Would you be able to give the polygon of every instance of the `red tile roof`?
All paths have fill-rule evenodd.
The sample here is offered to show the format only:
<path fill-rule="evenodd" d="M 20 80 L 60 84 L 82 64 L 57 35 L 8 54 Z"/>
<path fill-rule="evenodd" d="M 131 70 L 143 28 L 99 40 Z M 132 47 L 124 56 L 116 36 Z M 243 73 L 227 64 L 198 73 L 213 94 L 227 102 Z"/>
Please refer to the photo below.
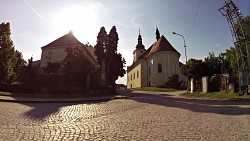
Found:
<path fill-rule="evenodd" d="M 149 47 L 139 58 L 140 59 L 144 59 L 151 55 L 152 54 L 157 52 L 166 51 L 170 51 L 175 52 L 179 54 L 180 54 L 168 41 L 163 35 L 162 35 L 157 42 L 156 42 Z"/>

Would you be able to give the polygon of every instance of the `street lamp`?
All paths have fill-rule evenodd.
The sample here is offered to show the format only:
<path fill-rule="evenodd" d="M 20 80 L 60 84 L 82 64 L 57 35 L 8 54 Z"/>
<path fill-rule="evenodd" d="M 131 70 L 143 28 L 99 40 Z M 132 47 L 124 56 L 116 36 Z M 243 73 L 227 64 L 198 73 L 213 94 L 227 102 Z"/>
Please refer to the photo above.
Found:
<path fill-rule="evenodd" d="M 187 57 L 186 48 L 186 44 L 184 36 L 175 32 L 173 32 L 174 35 L 178 35 L 182 37 L 184 41 L 185 57 L 186 61 L 186 66 L 187 64 Z M 187 84 L 186 89 L 186 93 L 188 93 L 188 74 L 186 80 L 186 86 Z M 185 74 L 187 71 L 187 67 L 185 71 L 186 71 Z"/>

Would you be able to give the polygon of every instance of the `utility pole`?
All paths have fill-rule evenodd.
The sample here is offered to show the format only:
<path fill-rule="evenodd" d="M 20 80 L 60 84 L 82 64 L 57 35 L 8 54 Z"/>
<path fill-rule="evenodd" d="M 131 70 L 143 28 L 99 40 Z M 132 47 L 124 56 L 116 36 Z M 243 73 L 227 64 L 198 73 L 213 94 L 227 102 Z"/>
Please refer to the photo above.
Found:
<path fill-rule="evenodd" d="M 236 54 L 238 63 L 239 83 L 239 93 L 247 93 L 247 89 L 249 82 L 249 70 L 250 64 L 249 47 L 248 49 L 246 34 L 243 28 L 243 26 L 241 20 L 242 16 L 239 9 L 234 3 L 232 0 L 228 0 L 224 2 L 226 3 L 218 10 L 223 14 L 221 15 L 225 16 L 229 25 L 233 39 L 235 48 L 236 50 Z"/>

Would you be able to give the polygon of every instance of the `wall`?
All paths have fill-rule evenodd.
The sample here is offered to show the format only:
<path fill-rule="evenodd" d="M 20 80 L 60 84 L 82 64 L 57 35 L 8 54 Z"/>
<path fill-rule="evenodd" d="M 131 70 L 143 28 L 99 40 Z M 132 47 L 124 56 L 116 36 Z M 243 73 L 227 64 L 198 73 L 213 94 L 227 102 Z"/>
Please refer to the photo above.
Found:
<path fill-rule="evenodd" d="M 146 63 L 145 62 L 144 60 L 137 60 L 137 62 L 135 62 L 135 63 L 133 67 L 134 67 L 131 71 L 127 72 L 127 88 L 136 88 L 141 87 L 145 85 L 145 78 L 141 78 L 143 77 L 143 73 L 144 73 L 146 72 L 142 72 L 142 68 L 146 68 L 141 66 Z M 138 73 L 138 78 L 137 75 L 137 71 Z"/>
<path fill-rule="evenodd" d="M 178 53 L 166 51 L 161 51 L 163 52 L 158 52 L 153 54 L 148 57 L 147 62 L 148 66 L 148 70 L 149 70 L 149 66 L 151 71 L 149 76 L 149 72 L 148 74 L 148 85 L 150 80 L 150 86 L 157 86 L 166 85 L 164 84 L 168 81 L 168 77 L 170 77 L 175 74 L 179 74 L 179 57 L 180 57 Z M 158 73 L 158 65 L 159 63 L 162 64 L 162 72 Z"/>

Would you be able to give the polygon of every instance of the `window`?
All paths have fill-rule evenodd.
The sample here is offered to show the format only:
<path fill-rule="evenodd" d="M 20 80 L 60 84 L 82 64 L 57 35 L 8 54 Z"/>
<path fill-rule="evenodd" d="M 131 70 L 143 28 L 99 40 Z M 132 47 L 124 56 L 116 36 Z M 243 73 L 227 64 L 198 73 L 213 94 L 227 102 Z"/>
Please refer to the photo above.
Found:
<path fill-rule="evenodd" d="M 161 73 L 162 71 L 162 64 L 159 63 L 158 66 L 158 73 Z"/>
<path fill-rule="evenodd" d="M 132 73 L 131 75 L 131 82 L 132 80 Z"/>
<path fill-rule="evenodd" d="M 148 74 L 150 75 L 151 74 L 151 70 L 149 66 L 148 72 L 149 70 Z"/>
<path fill-rule="evenodd" d="M 137 78 L 139 78 L 139 71 L 137 69 Z"/>
<path fill-rule="evenodd" d="M 134 80 L 135 78 L 135 72 L 134 74 Z"/>

